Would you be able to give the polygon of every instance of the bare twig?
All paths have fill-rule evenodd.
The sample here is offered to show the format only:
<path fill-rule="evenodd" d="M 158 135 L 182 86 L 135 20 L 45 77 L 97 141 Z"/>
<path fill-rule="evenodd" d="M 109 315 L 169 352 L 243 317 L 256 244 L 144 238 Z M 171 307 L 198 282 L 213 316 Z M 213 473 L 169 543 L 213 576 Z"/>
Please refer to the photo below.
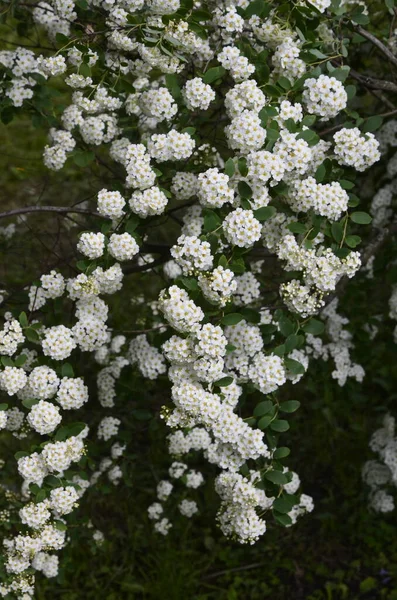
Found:
<path fill-rule="evenodd" d="M 397 57 L 391 52 L 389 48 L 385 45 L 375 36 L 361 27 L 357 25 L 356 30 L 360 35 L 368 40 L 380 50 L 388 59 L 391 62 L 397 67 Z"/>
<path fill-rule="evenodd" d="M 44 206 L 29 206 L 2 212 L 0 214 L 0 219 L 30 213 L 51 212 L 60 214 L 77 213 L 108 219 L 108 217 L 103 216 L 96 212 L 85 209 L 82 209 L 70 207 Z"/>
<path fill-rule="evenodd" d="M 361 74 L 351 68 L 349 75 L 365 86 L 371 89 L 375 89 L 397 93 L 397 84 L 387 80 L 382 80 Z"/>
<path fill-rule="evenodd" d="M 343 123 L 339 124 L 324 130 L 318 133 L 319 136 L 323 136 L 333 132 L 337 131 L 345 125 L 346 124 Z M 397 115 L 397 108 L 387 112 L 381 113 L 377 115 L 376 116 L 384 118 L 387 118 L 391 116 Z"/>

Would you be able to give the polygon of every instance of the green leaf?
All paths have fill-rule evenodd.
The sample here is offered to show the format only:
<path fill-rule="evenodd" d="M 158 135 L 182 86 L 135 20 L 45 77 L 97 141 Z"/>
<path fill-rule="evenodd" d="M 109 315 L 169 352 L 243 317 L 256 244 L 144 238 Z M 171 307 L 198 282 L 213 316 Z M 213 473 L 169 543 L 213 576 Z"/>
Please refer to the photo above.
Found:
<path fill-rule="evenodd" d="M 269 219 L 276 214 L 277 211 L 275 207 L 271 206 L 267 206 L 258 209 L 254 211 L 254 217 L 260 221 L 265 221 Z"/>
<path fill-rule="evenodd" d="M 283 412 L 290 413 L 292 413 L 296 411 L 300 406 L 300 402 L 295 400 L 290 400 L 288 401 L 282 402 L 279 406 L 279 410 Z"/>
<path fill-rule="evenodd" d="M 187 277 L 180 277 L 180 280 L 183 285 L 190 291 L 194 291 L 198 289 L 198 284 L 197 279 L 196 279 L 192 277 L 191 278 Z"/>
<path fill-rule="evenodd" d="M 235 325 L 237 324 L 243 320 L 243 316 L 241 314 L 237 313 L 229 313 L 222 318 L 221 322 L 225 325 Z"/>
<path fill-rule="evenodd" d="M 289 353 L 293 350 L 298 347 L 300 340 L 300 336 L 299 336 L 295 334 L 290 334 L 287 338 L 285 342 L 286 353 L 288 354 Z"/>
<path fill-rule="evenodd" d="M 29 456 L 29 453 L 25 451 L 19 451 L 14 454 L 15 461 L 16 459 L 17 461 L 21 458 L 28 456 Z"/>
<path fill-rule="evenodd" d="M 279 432 L 283 432 L 287 431 L 290 427 L 288 421 L 279 419 L 277 419 L 270 424 L 271 429 L 274 431 Z"/>
<path fill-rule="evenodd" d="M 303 365 L 299 362 L 293 359 L 289 358 L 285 358 L 284 361 L 286 368 L 294 375 L 304 374 L 305 373 L 305 369 Z"/>
<path fill-rule="evenodd" d="M 344 82 L 348 76 L 350 71 L 350 67 L 346 65 L 343 66 L 335 69 L 331 71 L 330 75 L 338 80 L 342 82 Z"/>
<path fill-rule="evenodd" d="M 293 322 L 287 318 L 286 317 L 282 317 L 278 322 L 279 327 L 281 334 L 287 337 L 292 334 L 293 334 L 295 330 L 295 326 Z"/>
<path fill-rule="evenodd" d="M 222 221 L 218 214 L 212 210 L 208 209 L 207 208 L 204 214 L 204 230 L 208 232 L 214 231 L 216 229 L 222 224 Z"/>
<path fill-rule="evenodd" d="M 367 224 L 371 223 L 372 219 L 372 218 L 368 213 L 359 211 L 354 211 L 356 212 L 351 213 L 350 217 L 353 222 L 359 224 Z"/>
<path fill-rule="evenodd" d="M 74 371 L 72 365 L 69 363 L 65 363 L 62 365 L 61 372 L 62 376 L 64 377 L 73 378 L 74 376 Z"/>
<path fill-rule="evenodd" d="M 276 521 L 281 525 L 286 527 L 292 525 L 292 519 L 286 514 L 282 514 L 275 512 L 273 512 L 273 515 Z"/>
<path fill-rule="evenodd" d="M 35 502 L 38 503 L 39 503 L 45 500 L 46 498 L 46 492 L 44 489 L 40 489 L 37 493 L 35 497 Z"/>
<path fill-rule="evenodd" d="M 73 159 L 76 165 L 80 166 L 81 167 L 85 167 L 89 165 L 95 158 L 95 154 L 93 152 L 89 151 L 88 151 L 77 152 L 73 155 Z"/>
<path fill-rule="evenodd" d="M 244 177 L 246 177 L 248 173 L 248 171 L 247 162 L 245 157 L 243 157 L 238 159 L 238 167 L 240 174 Z"/>
<path fill-rule="evenodd" d="M 267 16 L 268 11 L 269 7 L 268 3 L 263 0 L 254 0 L 254 1 L 249 3 L 249 4 L 245 10 L 244 15 L 245 18 L 248 19 L 254 15 L 256 15 L 260 17 Z"/>
<path fill-rule="evenodd" d="M 265 401 L 263 401 L 256 405 L 256 406 L 253 412 L 254 416 L 259 417 L 265 415 L 271 411 L 273 407 L 273 402 L 269 400 Z"/>
<path fill-rule="evenodd" d="M 345 237 L 345 242 L 350 248 L 354 248 L 361 243 L 361 237 L 360 237 L 356 235 L 350 235 Z"/>
<path fill-rule="evenodd" d="M 7 403 L 3 403 L 1 404 L 0 405 L 0 411 L 6 411 L 8 409 L 8 405 Z"/>
<path fill-rule="evenodd" d="M 293 233 L 302 234 L 306 232 L 306 227 L 304 224 L 297 222 L 292 222 L 286 227 Z"/>
<path fill-rule="evenodd" d="M 27 359 L 27 356 L 24 354 L 22 354 L 16 358 L 14 362 L 16 367 L 22 367 L 25 363 Z"/>
<path fill-rule="evenodd" d="M 236 350 L 237 348 L 233 344 L 229 343 L 226 346 L 226 352 L 227 354 L 232 352 Z"/>
<path fill-rule="evenodd" d="M 376 131 L 381 126 L 383 122 L 383 118 L 380 116 L 375 116 L 369 117 L 365 122 L 362 128 L 362 131 L 366 133 Z"/>
<path fill-rule="evenodd" d="M 337 222 L 334 222 L 331 227 L 332 236 L 337 243 L 341 242 L 343 238 L 344 228 L 342 224 Z"/>
<path fill-rule="evenodd" d="M 258 422 L 258 428 L 262 430 L 267 428 L 271 422 L 273 418 L 273 416 L 269 415 L 271 416 L 263 416 Z"/>
<path fill-rule="evenodd" d="M 309 333 L 315 335 L 319 335 L 323 333 L 325 328 L 324 324 L 322 321 L 312 318 L 309 322 L 305 324 L 302 328 L 304 332 Z"/>
<path fill-rule="evenodd" d="M 297 504 L 297 500 L 295 496 L 284 494 L 275 500 L 272 506 L 272 508 L 279 512 L 283 514 L 290 512 L 295 505 Z"/>
<path fill-rule="evenodd" d="M 368 16 L 362 13 L 357 13 L 351 16 L 351 20 L 355 23 L 362 25 L 365 25 L 369 23 L 370 21 Z"/>
<path fill-rule="evenodd" d="M 1 359 L 1 363 L 2 363 L 4 367 L 14 367 L 14 361 L 8 356 L 2 356 Z"/>
<path fill-rule="evenodd" d="M 261 319 L 260 313 L 256 310 L 249 308 L 241 308 L 241 313 L 246 321 L 250 323 L 256 324 L 260 323 L 260 319 Z"/>
<path fill-rule="evenodd" d="M 277 449 L 276 449 L 273 455 L 274 458 L 277 459 L 281 459 L 286 457 L 289 456 L 290 452 L 290 449 L 287 447 L 281 447 Z"/>
<path fill-rule="evenodd" d="M 67 529 L 67 528 L 66 524 L 59 520 L 55 520 L 54 523 L 53 523 L 57 530 L 58 529 L 60 531 L 66 531 Z"/>
<path fill-rule="evenodd" d="M 54 437 L 55 441 L 63 441 L 70 437 L 79 435 L 83 431 L 86 426 L 84 422 L 77 422 L 64 426 L 60 427 L 57 431 Z"/>
<path fill-rule="evenodd" d="M 252 190 L 250 186 L 244 181 L 240 181 L 238 184 L 238 192 L 241 197 L 246 199 L 250 199 L 252 196 Z"/>
<path fill-rule="evenodd" d="M 203 79 L 204 83 L 209 84 L 222 77 L 226 72 L 225 67 L 224 69 L 221 65 L 216 67 L 211 68 L 204 74 Z"/>
<path fill-rule="evenodd" d="M 29 325 L 27 316 L 25 312 L 21 312 L 19 316 L 19 322 L 22 328 L 28 327 L 28 325 Z"/>
<path fill-rule="evenodd" d="M 29 327 L 24 330 L 24 333 L 27 339 L 32 342 L 39 342 L 40 340 L 40 338 L 38 334 L 32 327 Z"/>
<path fill-rule="evenodd" d="M 214 385 L 216 385 L 219 387 L 226 387 L 232 384 L 234 380 L 233 377 L 227 376 L 224 377 L 216 381 Z"/>
<path fill-rule="evenodd" d="M 226 174 L 230 177 L 231 177 L 234 175 L 235 171 L 235 164 L 233 159 L 231 158 L 230 158 L 226 161 L 225 165 L 224 170 Z"/>
<path fill-rule="evenodd" d="M 125 231 L 128 233 L 133 234 L 139 225 L 140 225 L 141 221 L 139 217 L 135 215 L 131 215 L 126 223 L 125 227 Z"/>
<path fill-rule="evenodd" d="M 35 405 L 39 403 L 40 400 L 35 398 L 31 399 L 26 399 L 22 400 L 22 403 L 25 408 L 30 409 Z"/>
<path fill-rule="evenodd" d="M 273 483 L 279 485 L 284 485 L 289 482 L 288 481 L 287 477 L 282 472 L 275 470 L 271 471 L 269 471 L 264 474 L 264 478 Z"/>
<path fill-rule="evenodd" d="M 355 183 L 347 180 L 345 180 L 341 179 L 343 180 L 339 180 L 339 182 L 342 188 L 347 190 L 352 189 L 355 187 Z"/>

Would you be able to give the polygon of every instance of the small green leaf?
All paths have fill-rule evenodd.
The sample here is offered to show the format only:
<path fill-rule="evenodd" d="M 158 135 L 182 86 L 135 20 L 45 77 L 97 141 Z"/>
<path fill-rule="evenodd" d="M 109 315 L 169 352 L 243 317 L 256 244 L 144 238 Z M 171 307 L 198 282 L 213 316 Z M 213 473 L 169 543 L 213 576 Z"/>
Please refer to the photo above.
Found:
<path fill-rule="evenodd" d="M 1 359 L 1 363 L 2 363 L 4 367 L 14 367 L 14 361 L 8 356 L 2 356 Z"/>
<path fill-rule="evenodd" d="M 24 330 L 24 333 L 28 340 L 32 342 L 36 342 L 40 341 L 40 338 L 38 334 L 33 328 L 29 327 Z"/>
<path fill-rule="evenodd" d="M 25 312 L 21 312 L 19 316 L 19 322 L 22 328 L 28 327 L 28 320 L 27 316 Z"/>
<path fill-rule="evenodd" d="M 224 169 L 226 174 L 230 177 L 231 177 L 234 175 L 235 171 L 235 164 L 233 159 L 231 158 L 230 158 L 226 161 Z"/>
<path fill-rule="evenodd" d="M 313 318 L 308 322 L 302 328 L 305 333 L 309 333 L 315 335 L 319 335 L 323 333 L 325 328 L 324 324 L 323 322 Z"/>
<path fill-rule="evenodd" d="M 72 365 L 69 363 L 65 363 L 62 365 L 61 372 L 62 376 L 64 377 L 73 378 L 74 376 L 74 371 Z"/>
<path fill-rule="evenodd" d="M 66 524 L 59 520 L 55 520 L 54 522 L 54 526 L 60 531 L 66 531 L 67 529 L 67 528 Z"/>
<path fill-rule="evenodd" d="M 240 181 L 238 184 L 238 192 L 241 197 L 246 199 L 250 199 L 252 196 L 252 190 L 250 186 L 244 181 Z"/>
<path fill-rule="evenodd" d="M 350 248 L 354 248 L 361 243 L 361 237 L 360 237 L 356 235 L 350 235 L 345 237 L 345 242 Z"/>
<path fill-rule="evenodd" d="M 285 358 L 284 360 L 286 368 L 294 375 L 304 374 L 305 373 L 305 369 L 303 365 L 299 362 L 293 359 L 289 358 Z"/>
<path fill-rule="evenodd" d="M 281 525 L 286 527 L 292 525 L 292 519 L 286 514 L 282 514 L 275 512 L 273 514 L 276 521 Z"/>
<path fill-rule="evenodd" d="M 0 411 L 6 411 L 8 409 L 8 405 L 7 403 L 3 403 L 1 404 L 0 405 Z"/>
<path fill-rule="evenodd" d="M 218 386 L 219 387 L 226 387 L 232 384 L 234 380 L 233 377 L 227 376 L 224 377 L 216 381 L 214 385 Z"/>
<path fill-rule="evenodd" d="M 260 417 L 270 412 L 270 411 L 273 407 L 273 402 L 269 400 L 258 403 L 256 406 L 253 413 L 255 417 Z"/>
<path fill-rule="evenodd" d="M 276 214 L 277 211 L 275 207 L 271 206 L 267 206 L 261 208 L 254 211 L 254 217 L 260 221 L 265 221 L 269 219 Z"/>
<path fill-rule="evenodd" d="M 281 459 L 286 457 L 289 456 L 290 452 L 290 449 L 287 447 L 281 447 L 277 449 L 276 449 L 273 455 L 274 458 L 277 459 Z"/>
<path fill-rule="evenodd" d="M 280 411 L 288 413 L 292 413 L 296 411 L 300 406 L 300 402 L 295 400 L 291 400 L 283 402 L 282 402 L 279 407 Z"/>
<path fill-rule="evenodd" d="M 269 471 L 264 474 L 264 478 L 278 485 L 284 485 L 289 482 L 288 481 L 287 477 L 282 472 L 276 470 L 270 471 Z"/>
<path fill-rule="evenodd" d="M 204 83 L 209 84 L 215 81 L 220 78 L 226 73 L 226 69 L 221 66 L 211 68 L 204 74 L 203 79 Z"/>
<path fill-rule="evenodd" d="M 367 224 L 371 223 L 372 219 L 372 218 L 368 213 L 359 211 L 354 211 L 356 212 L 351 213 L 350 217 L 353 222 L 359 224 Z"/>
<path fill-rule="evenodd" d="M 39 400 L 34 398 L 35 399 L 26 399 L 22 400 L 22 403 L 25 408 L 30 409 L 35 405 L 39 403 Z"/>
<path fill-rule="evenodd" d="M 85 167 L 89 165 L 95 158 L 95 154 L 93 152 L 87 151 L 83 151 L 85 152 L 77 152 L 73 155 L 73 159 L 76 165 L 80 166 L 81 167 Z"/>
<path fill-rule="evenodd" d="M 241 314 L 237 313 L 229 313 L 222 318 L 221 322 L 225 325 L 235 325 L 237 324 L 243 320 L 243 316 Z"/>
<path fill-rule="evenodd" d="M 377 115 L 367 118 L 361 130 L 365 133 L 376 131 L 381 126 L 383 122 L 383 118 L 380 116 Z"/>
<path fill-rule="evenodd" d="M 22 458 L 25 457 L 29 456 L 29 453 L 25 451 L 19 451 L 14 454 L 14 457 L 17 461 Z"/>
<path fill-rule="evenodd" d="M 16 358 L 14 362 L 16 367 L 22 367 L 25 363 L 27 359 L 27 356 L 24 354 L 22 354 Z"/>
<path fill-rule="evenodd" d="M 271 422 L 273 418 L 273 416 L 269 415 L 271 416 L 263 416 L 258 422 L 258 428 L 262 430 L 267 428 Z"/>
<path fill-rule="evenodd" d="M 286 227 L 293 233 L 302 234 L 306 232 L 306 227 L 304 224 L 297 222 L 292 222 Z"/>
<path fill-rule="evenodd" d="M 344 228 L 342 224 L 337 222 L 334 222 L 331 227 L 332 236 L 337 243 L 341 242 L 343 238 Z"/>
<path fill-rule="evenodd" d="M 273 431 L 280 432 L 286 432 L 290 427 L 288 421 L 279 419 L 277 419 L 270 424 L 270 426 Z"/>
<path fill-rule="evenodd" d="M 272 506 L 273 509 L 280 513 L 285 514 L 291 511 L 293 507 L 297 504 L 297 500 L 295 496 L 284 494 L 275 500 Z"/>
<path fill-rule="evenodd" d="M 36 495 L 35 498 L 35 502 L 38 503 L 39 503 L 45 500 L 46 498 L 46 492 L 44 489 L 40 489 Z"/>
<path fill-rule="evenodd" d="M 286 353 L 289 353 L 293 350 L 298 347 L 300 340 L 300 336 L 299 336 L 295 334 L 292 334 L 287 337 L 285 344 Z"/>

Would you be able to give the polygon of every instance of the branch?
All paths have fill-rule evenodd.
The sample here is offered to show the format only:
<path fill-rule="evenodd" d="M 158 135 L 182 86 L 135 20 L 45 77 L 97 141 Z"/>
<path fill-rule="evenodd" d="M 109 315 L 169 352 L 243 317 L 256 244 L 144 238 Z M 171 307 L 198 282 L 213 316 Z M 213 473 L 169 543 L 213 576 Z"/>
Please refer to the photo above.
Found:
<path fill-rule="evenodd" d="M 355 29 L 360 35 L 370 41 L 374 45 L 397 67 L 397 58 L 381 41 L 372 34 L 367 31 L 360 26 Z"/>
<path fill-rule="evenodd" d="M 164 264 L 169 258 L 168 254 L 167 256 L 162 256 L 149 263 L 142 265 L 135 265 L 128 267 L 123 270 L 125 276 L 126 275 L 127 275 L 138 272 L 143 272 L 151 269 L 155 267 Z"/>
<path fill-rule="evenodd" d="M 73 213 L 78 213 L 108 219 L 108 218 L 96 212 L 84 209 L 69 207 L 45 206 L 29 206 L 21 208 L 14 209 L 0 213 L 0 219 L 29 213 L 50 212 L 61 214 Z"/>
<path fill-rule="evenodd" d="M 388 239 L 391 236 L 397 232 L 397 221 L 394 221 L 383 229 L 376 232 L 363 251 L 361 255 L 361 261 L 363 267 L 369 262 L 370 258 L 376 254 Z M 338 283 L 335 291 L 327 297 L 324 308 L 329 305 L 334 298 L 343 294 L 348 284 L 349 280 L 345 275 Z"/>
<path fill-rule="evenodd" d="M 377 79 L 372 77 L 363 75 L 352 69 L 351 68 L 349 75 L 365 86 L 371 89 L 377 89 L 397 93 L 397 84 L 390 81 Z"/>
<path fill-rule="evenodd" d="M 317 133 L 319 136 L 323 136 L 327 134 L 332 133 L 339 130 L 341 128 L 345 126 L 344 122 L 334 126 L 326 129 Z M 397 108 L 394 109 L 377 115 L 374 115 L 382 118 L 386 118 L 392 116 L 397 115 Z"/>

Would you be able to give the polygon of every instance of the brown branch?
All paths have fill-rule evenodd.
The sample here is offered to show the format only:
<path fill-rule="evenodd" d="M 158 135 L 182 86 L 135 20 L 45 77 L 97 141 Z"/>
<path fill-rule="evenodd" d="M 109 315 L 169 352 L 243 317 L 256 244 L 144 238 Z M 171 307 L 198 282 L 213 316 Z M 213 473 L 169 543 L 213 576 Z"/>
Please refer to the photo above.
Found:
<path fill-rule="evenodd" d="M 162 256 L 149 263 L 142 265 L 133 265 L 128 267 L 123 270 L 125 276 L 133 273 L 142 272 L 149 270 L 155 267 L 164 264 L 169 258 L 168 254 L 167 256 Z"/>
<path fill-rule="evenodd" d="M 397 84 L 387 80 L 382 80 L 361 74 L 351 68 L 349 75 L 366 87 L 373 89 L 377 89 L 397 93 Z"/>
<path fill-rule="evenodd" d="M 360 26 L 356 26 L 356 30 L 360 35 L 368 40 L 380 50 L 388 59 L 391 62 L 397 67 L 397 58 L 381 41 L 372 34 L 364 29 Z"/>
<path fill-rule="evenodd" d="M 339 130 L 340 129 L 345 126 L 345 123 L 340 123 L 342 124 L 339 124 L 324 130 L 318 133 L 319 136 L 323 136 L 327 134 L 332 133 Z M 383 118 L 387 118 L 391 116 L 397 115 L 397 108 L 393 109 L 393 110 L 382 113 L 374 116 L 377 116 Z"/>
<path fill-rule="evenodd" d="M 84 214 L 92 216 L 99 217 L 106 219 L 108 218 L 96 212 L 84 209 L 69 207 L 45 206 L 29 206 L 21 208 L 14 209 L 0 213 L 0 219 L 30 213 L 51 212 L 59 214 L 76 213 Z"/>
<path fill-rule="evenodd" d="M 364 249 L 361 255 L 361 263 L 363 267 L 367 264 L 371 257 L 375 255 L 391 236 L 397 233 L 397 221 L 394 221 L 383 229 L 377 231 Z M 338 283 L 334 292 L 327 297 L 324 308 L 330 304 L 334 298 L 342 295 L 345 291 L 349 281 L 349 279 L 345 276 Z"/>

